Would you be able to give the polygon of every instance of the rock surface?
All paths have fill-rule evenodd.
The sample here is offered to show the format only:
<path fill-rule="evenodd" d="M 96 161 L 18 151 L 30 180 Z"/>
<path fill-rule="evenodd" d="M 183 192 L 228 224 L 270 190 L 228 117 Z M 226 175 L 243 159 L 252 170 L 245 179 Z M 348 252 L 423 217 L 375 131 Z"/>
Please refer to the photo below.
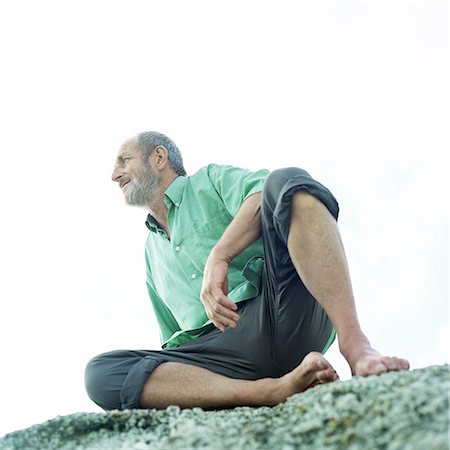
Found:
<path fill-rule="evenodd" d="M 268 449 L 274 450 L 315 449 L 354 449 L 443 450 L 449 448 L 449 401 L 450 373 L 448 365 L 419 369 L 409 372 L 391 373 L 318 386 L 303 393 L 292 396 L 286 402 L 275 407 L 248 408 L 244 407 L 220 411 L 204 411 L 199 408 L 182 410 L 173 406 L 162 411 L 150 410 L 115 411 L 104 413 L 79 413 L 56 418 L 42 424 L 9 434 L 0 439 L 0 450 L 85 450 L 89 449 L 122 450 L 144 450 L 151 449 L 166 450 L 189 449 L 239 450 Z"/>

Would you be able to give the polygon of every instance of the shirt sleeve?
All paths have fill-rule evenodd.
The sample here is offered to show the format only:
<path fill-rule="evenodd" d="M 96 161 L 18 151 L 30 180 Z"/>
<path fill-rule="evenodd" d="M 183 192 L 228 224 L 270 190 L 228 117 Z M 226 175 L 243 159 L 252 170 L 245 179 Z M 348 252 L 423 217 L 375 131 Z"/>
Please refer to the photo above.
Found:
<path fill-rule="evenodd" d="M 269 173 L 267 169 L 262 169 L 255 172 L 246 169 L 225 165 L 210 164 L 207 168 L 207 174 L 216 191 L 222 199 L 226 208 L 233 218 L 242 204 L 249 196 L 262 191 L 264 183 Z"/>
<path fill-rule="evenodd" d="M 153 281 L 146 254 L 147 278 L 146 283 L 148 292 L 159 327 L 160 331 L 160 337 L 161 345 L 171 338 L 174 333 L 180 330 L 179 325 L 169 309 L 165 304 L 156 291 Z"/>

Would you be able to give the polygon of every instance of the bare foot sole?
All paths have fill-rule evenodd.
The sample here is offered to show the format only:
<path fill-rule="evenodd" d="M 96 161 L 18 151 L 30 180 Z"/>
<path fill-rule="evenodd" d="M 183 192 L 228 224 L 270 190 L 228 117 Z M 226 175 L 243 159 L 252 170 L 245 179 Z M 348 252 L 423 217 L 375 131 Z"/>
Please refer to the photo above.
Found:
<path fill-rule="evenodd" d="M 279 379 L 281 388 L 279 392 L 280 397 L 279 402 L 284 401 L 290 396 L 296 393 L 302 392 L 319 384 L 325 384 L 337 380 L 338 376 L 336 372 L 329 362 L 318 352 L 311 352 L 305 356 L 300 365 L 290 372 Z"/>

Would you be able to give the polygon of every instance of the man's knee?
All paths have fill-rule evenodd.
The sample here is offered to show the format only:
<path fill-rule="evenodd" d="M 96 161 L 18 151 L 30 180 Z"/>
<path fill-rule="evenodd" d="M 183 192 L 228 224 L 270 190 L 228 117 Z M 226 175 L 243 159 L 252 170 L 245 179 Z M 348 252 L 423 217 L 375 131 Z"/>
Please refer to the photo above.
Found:
<path fill-rule="evenodd" d="M 101 354 L 91 359 L 88 363 L 85 370 L 85 387 L 89 397 L 92 401 L 105 410 L 118 409 L 120 408 L 120 400 L 118 394 L 111 385 L 111 374 L 108 370 L 108 365 L 105 354 Z"/>
<path fill-rule="evenodd" d="M 289 214 L 285 214 L 287 208 L 290 212 L 293 196 L 300 192 L 305 193 L 303 200 L 306 205 L 313 205 L 315 202 L 314 198 L 318 200 L 325 205 L 332 215 L 337 219 L 339 208 L 337 201 L 329 190 L 319 182 L 312 178 L 310 174 L 305 170 L 297 167 L 289 167 L 276 170 L 270 173 L 266 180 L 263 191 L 263 206 L 267 212 L 271 211 L 274 217 L 278 220 L 282 218 L 288 218 Z"/>
<path fill-rule="evenodd" d="M 288 167 L 275 170 L 270 173 L 266 179 L 263 189 L 263 196 L 269 203 L 274 208 L 281 193 L 288 182 L 296 178 L 300 180 L 313 180 L 306 170 L 295 167 Z"/>
<path fill-rule="evenodd" d="M 300 190 L 295 193 L 292 198 L 291 209 L 291 213 L 294 214 L 302 215 L 305 211 L 309 211 L 313 212 L 318 209 L 322 209 L 324 207 L 323 203 L 314 196 L 309 193 L 305 191 Z"/>

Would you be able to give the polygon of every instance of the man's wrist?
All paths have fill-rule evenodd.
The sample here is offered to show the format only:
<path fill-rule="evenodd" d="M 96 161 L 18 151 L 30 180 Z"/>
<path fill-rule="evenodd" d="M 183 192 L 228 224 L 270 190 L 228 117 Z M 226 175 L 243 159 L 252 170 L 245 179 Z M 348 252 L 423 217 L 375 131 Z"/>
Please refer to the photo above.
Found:
<path fill-rule="evenodd" d="M 228 252 L 227 249 L 220 245 L 215 245 L 217 246 L 214 246 L 210 253 L 209 258 L 214 258 L 212 259 L 223 261 L 229 264 L 233 258 L 233 256 L 229 254 L 229 250 Z"/>

